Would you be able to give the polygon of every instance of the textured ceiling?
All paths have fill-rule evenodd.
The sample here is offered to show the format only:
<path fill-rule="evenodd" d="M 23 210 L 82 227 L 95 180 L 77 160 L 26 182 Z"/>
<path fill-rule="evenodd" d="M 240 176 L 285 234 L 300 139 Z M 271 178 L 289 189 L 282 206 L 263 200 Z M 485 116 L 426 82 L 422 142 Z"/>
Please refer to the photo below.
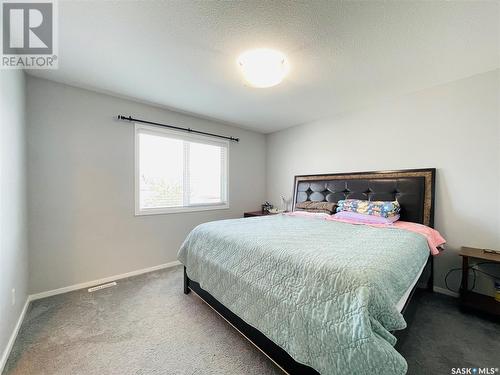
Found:
<path fill-rule="evenodd" d="M 74 85 L 128 97 L 235 124 L 267 133 L 361 107 L 385 97 L 410 92 L 497 68 L 500 64 L 500 2 L 469 2 L 438 1 L 354 2 L 315 1 L 303 2 L 277 1 L 196 2 L 192 1 L 106 1 L 59 1 L 59 69 L 54 71 L 41 70 L 28 72 L 34 75 Z M 256 89 L 245 86 L 236 65 L 236 59 L 240 52 L 255 47 L 277 48 L 288 56 L 292 71 L 282 84 L 268 89 Z"/>

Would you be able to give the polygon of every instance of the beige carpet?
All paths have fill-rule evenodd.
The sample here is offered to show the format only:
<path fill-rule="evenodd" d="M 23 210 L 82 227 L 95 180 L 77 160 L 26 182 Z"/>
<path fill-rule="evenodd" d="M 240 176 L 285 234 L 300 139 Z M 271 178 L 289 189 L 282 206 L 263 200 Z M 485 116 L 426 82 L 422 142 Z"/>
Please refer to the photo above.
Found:
<path fill-rule="evenodd" d="M 71 375 L 138 374 L 283 374 L 280 370 L 205 304 L 193 292 L 186 296 L 182 292 L 182 267 L 178 267 L 118 281 L 118 286 L 92 293 L 82 290 L 32 302 L 4 371 L 7 375 L 51 374 Z"/>

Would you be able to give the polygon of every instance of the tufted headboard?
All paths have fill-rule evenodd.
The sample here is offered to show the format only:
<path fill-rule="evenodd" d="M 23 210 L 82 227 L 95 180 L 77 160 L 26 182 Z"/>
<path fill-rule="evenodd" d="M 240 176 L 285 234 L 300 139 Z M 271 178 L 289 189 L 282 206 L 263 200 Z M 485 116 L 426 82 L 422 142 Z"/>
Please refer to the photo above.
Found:
<path fill-rule="evenodd" d="M 388 201 L 397 200 L 401 206 L 401 220 L 419 223 L 432 227 L 434 222 L 435 168 L 430 169 L 421 169 L 390 171 L 364 172 L 317 175 L 307 175 L 295 176 L 293 206 L 295 210 L 295 204 L 306 201 L 320 201 L 336 202 L 343 199 L 379 200 Z"/>

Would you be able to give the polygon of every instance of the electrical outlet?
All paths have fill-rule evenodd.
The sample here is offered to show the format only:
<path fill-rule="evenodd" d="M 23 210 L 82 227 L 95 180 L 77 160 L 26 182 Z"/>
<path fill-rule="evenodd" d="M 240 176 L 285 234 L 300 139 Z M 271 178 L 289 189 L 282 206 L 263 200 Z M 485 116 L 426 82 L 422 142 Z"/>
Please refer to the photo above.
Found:
<path fill-rule="evenodd" d="M 11 302 L 12 306 L 14 306 L 16 302 L 16 290 L 14 287 L 11 291 Z"/>

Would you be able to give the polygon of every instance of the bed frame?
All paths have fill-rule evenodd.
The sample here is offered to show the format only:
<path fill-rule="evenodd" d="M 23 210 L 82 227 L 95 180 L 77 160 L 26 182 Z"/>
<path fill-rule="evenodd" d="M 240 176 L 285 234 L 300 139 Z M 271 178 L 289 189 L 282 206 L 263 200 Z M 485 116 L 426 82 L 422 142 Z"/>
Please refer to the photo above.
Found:
<path fill-rule="evenodd" d="M 336 202 L 341 199 L 388 200 L 398 200 L 402 208 L 400 215 L 402 220 L 414 222 L 433 227 L 434 217 L 435 169 L 414 169 L 409 170 L 366 172 L 295 176 L 294 186 L 293 209 L 297 203 L 305 201 L 319 201 Z M 319 374 L 313 368 L 297 362 L 284 350 L 257 329 L 248 324 L 201 287 L 199 283 L 188 278 L 185 266 L 184 269 L 184 293 L 194 292 L 245 337 L 285 372 L 291 375 L 298 375 Z M 432 292 L 433 284 L 433 259 L 430 255 L 420 278 L 410 294 L 403 308 L 402 313 L 406 321 L 410 323 L 417 307 L 420 294 L 416 293 L 417 289 L 423 286 Z M 406 337 L 407 330 L 392 332 L 398 339 L 397 348 Z"/>

